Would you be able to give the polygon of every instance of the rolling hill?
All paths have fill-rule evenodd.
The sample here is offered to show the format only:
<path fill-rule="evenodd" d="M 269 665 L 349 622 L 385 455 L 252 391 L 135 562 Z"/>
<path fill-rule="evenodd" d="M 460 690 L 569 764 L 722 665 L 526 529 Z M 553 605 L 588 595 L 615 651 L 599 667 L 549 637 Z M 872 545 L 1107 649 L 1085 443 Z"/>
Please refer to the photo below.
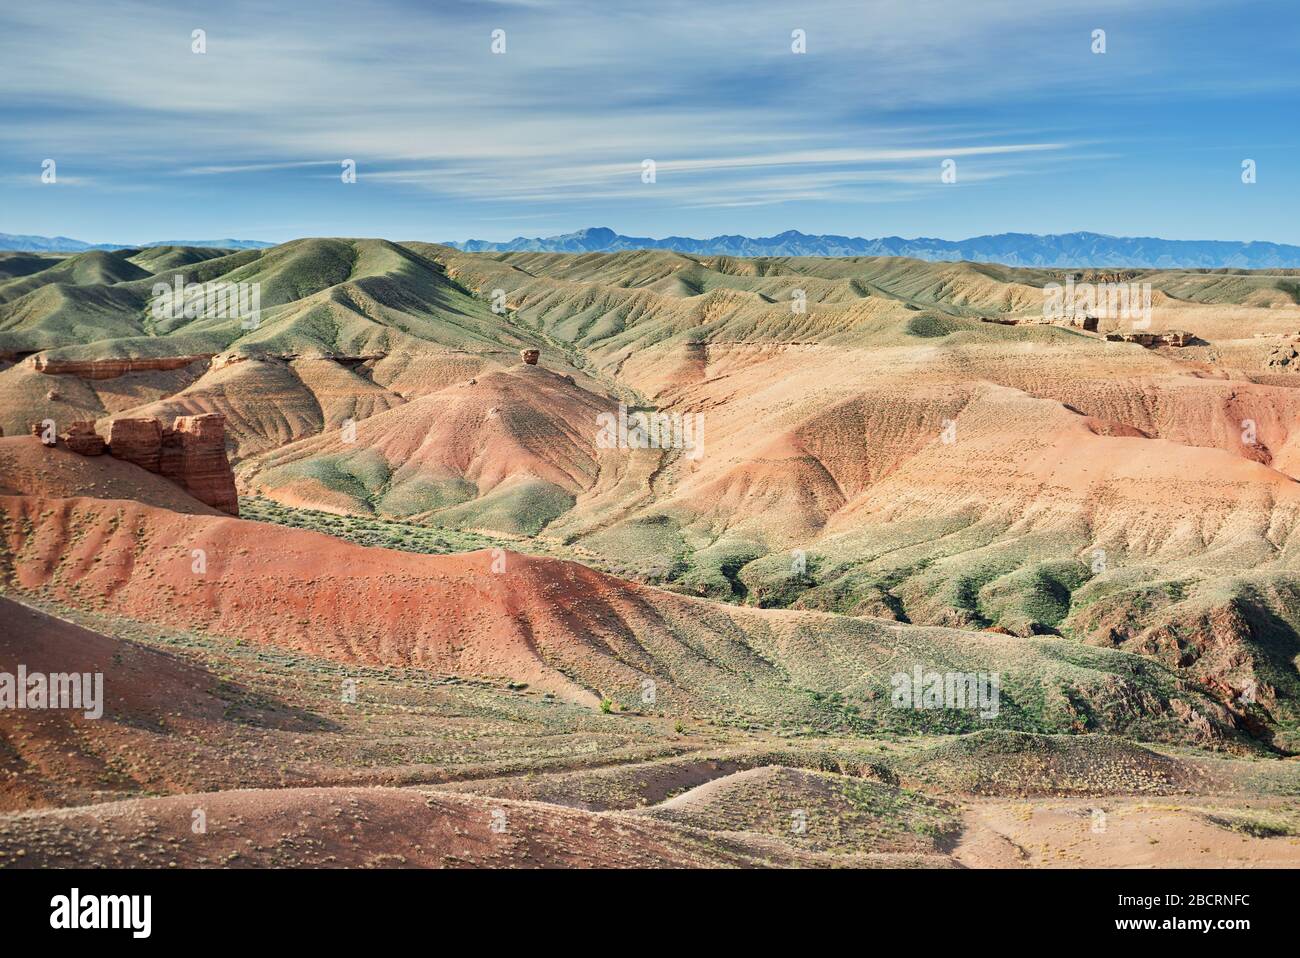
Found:
<path fill-rule="evenodd" d="M 583 630 L 608 615 L 634 623 L 610 648 L 659 630 L 676 635 L 699 611 L 660 619 L 686 596 L 708 600 L 722 634 L 770 630 L 767 609 L 843 624 L 868 615 L 907 629 L 965 630 L 1003 642 L 1049 641 L 1146 657 L 1212 693 L 1224 717 L 1283 749 L 1296 742 L 1300 608 L 1296 601 L 1296 374 L 1277 359 L 1300 334 L 1294 276 L 1281 271 L 1065 270 L 895 258 L 699 255 L 667 249 L 605 253 L 465 252 L 434 244 L 317 238 L 239 253 L 179 248 L 76 254 L 45 267 L 24 262 L 0 288 L 0 424 L 9 435 L 40 419 L 108 421 L 122 417 L 222 413 L 241 492 L 286 510 L 317 510 L 495 541 L 533 555 L 520 563 L 576 561 L 615 577 L 638 598 L 626 609 L 582 612 Z M 1047 285 L 1066 282 L 1150 284 L 1150 329 L 1189 331 L 1181 348 L 1107 340 L 1134 328 L 1126 318 L 1103 315 L 1095 332 L 1042 323 Z M 262 316 L 251 328 L 232 316 L 155 317 L 149 305 L 153 284 L 180 281 L 258 284 Z M 621 407 L 651 416 L 701 416 L 701 449 L 605 447 L 598 424 Z M 425 654 L 449 668 L 469 667 L 404 632 L 365 652 L 361 638 L 334 637 L 327 648 L 390 663 Z M 568 661 L 556 676 L 533 663 L 519 679 L 600 698 L 608 674 L 633 689 L 632 674 L 605 663 L 575 683 L 578 666 Z M 244 630 L 227 608 L 200 614 Z M 568 571 L 541 594 L 578 587 Z M 140 535 L 163 517 L 133 518 Z M 539 350 L 539 366 L 519 361 L 523 349 Z M 108 521 L 93 510 L 78 525 Z M 546 624 L 557 637 L 575 625 Z"/>

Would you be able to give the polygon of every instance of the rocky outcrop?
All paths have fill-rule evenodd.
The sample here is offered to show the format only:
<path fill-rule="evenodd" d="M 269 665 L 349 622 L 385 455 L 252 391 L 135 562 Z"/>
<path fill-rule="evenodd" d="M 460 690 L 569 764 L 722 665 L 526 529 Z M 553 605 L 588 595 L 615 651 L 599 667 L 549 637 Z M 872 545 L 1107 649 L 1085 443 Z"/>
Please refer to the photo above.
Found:
<path fill-rule="evenodd" d="M 225 418 L 218 414 L 205 414 L 196 416 L 176 417 L 172 429 L 165 431 L 161 463 L 161 473 L 181 485 L 194 497 L 207 504 L 233 515 L 238 515 L 238 499 L 233 473 L 226 454 L 224 438 Z"/>
<path fill-rule="evenodd" d="M 1063 281 L 1070 279 L 1076 282 L 1084 282 L 1098 284 L 1110 284 L 1129 283 L 1146 275 L 1143 270 L 1115 270 L 1111 271 L 1099 270 L 1087 270 L 1061 274 Z"/>
<path fill-rule="evenodd" d="M 55 446 L 57 441 L 52 429 L 47 430 L 44 420 L 41 422 L 33 422 L 29 424 L 29 429 L 30 435 L 41 439 L 43 445 L 50 447 Z"/>
<path fill-rule="evenodd" d="M 535 348 L 528 348 L 520 351 L 520 355 L 523 362 L 528 365 L 537 365 L 540 357 L 540 350 Z"/>
<path fill-rule="evenodd" d="M 151 472 L 161 473 L 160 462 L 162 446 L 162 424 L 154 419 L 123 419 L 114 419 L 109 426 L 107 441 L 110 453 L 115 457 L 123 459 Z"/>
<path fill-rule="evenodd" d="M 41 353 L 30 357 L 25 361 L 38 372 L 49 375 L 72 375 L 85 379 L 97 380 L 116 378 L 129 373 L 148 371 L 171 370 L 182 368 L 195 362 L 209 360 L 213 354 L 202 354 L 166 357 L 108 359 L 96 360 L 74 360 L 52 359 Z"/>
<path fill-rule="evenodd" d="M 1166 330 L 1157 332 L 1113 332 L 1106 334 L 1105 340 L 1115 342 L 1136 343 L 1146 348 L 1152 348 L 1160 346 L 1168 346 L 1181 347 L 1187 345 L 1194 337 L 1192 333 L 1181 330 Z"/>
<path fill-rule="evenodd" d="M 1300 337 L 1280 344 L 1272 349 L 1267 360 L 1267 367 L 1287 372 L 1300 372 Z"/>
<path fill-rule="evenodd" d="M 59 438 L 69 450 L 83 456 L 98 456 L 103 454 L 105 450 L 105 441 L 96 431 L 93 421 L 72 422 L 64 433 L 60 434 Z"/>
<path fill-rule="evenodd" d="M 1011 318 L 1007 317 L 980 317 L 980 322 L 1011 326 L 1042 325 L 1050 325 L 1083 330 L 1095 333 L 1099 330 L 1099 317 L 1091 315 L 1078 315 L 1056 319 L 1036 316 Z"/>
<path fill-rule="evenodd" d="M 108 451 L 113 455 L 171 480 L 202 502 L 233 515 L 238 515 L 238 500 L 233 473 L 226 454 L 224 438 L 225 418 L 218 414 L 177 417 L 170 428 L 153 419 L 116 419 L 109 424 Z"/>

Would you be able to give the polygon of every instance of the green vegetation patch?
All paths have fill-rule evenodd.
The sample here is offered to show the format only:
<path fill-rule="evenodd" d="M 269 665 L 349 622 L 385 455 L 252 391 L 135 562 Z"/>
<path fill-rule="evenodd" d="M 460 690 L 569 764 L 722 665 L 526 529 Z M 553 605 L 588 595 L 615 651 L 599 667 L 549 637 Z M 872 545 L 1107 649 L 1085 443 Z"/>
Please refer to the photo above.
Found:
<path fill-rule="evenodd" d="M 396 484 L 376 500 L 376 510 L 387 516 L 403 518 L 442 509 L 472 500 L 478 493 L 477 487 L 472 483 L 457 476 L 441 480 L 423 476 L 396 482 Z"/>
<path fill-rule="evenodd" d="M 391 477 L 391 471 L 386 461 L 376 450 L 365 449 L 344 454 L 322 455 L 277 467 L 268 471 L 265 478 L 268 485 L 279 486 L 296 480 L 307 479 L 316 481 L 328 490 L 354 498 L 368 511 L 372 498 L 386 487 Z"/>
<path fill-rule="evenodd" d="M 961 325 L 951 319 L 930 314 L 925 314 L 911 317 L 906 325 L 906 332 L 910 335 L 923 338 L 938 338 L 947 336 L 962 329 Z"/>
<path fill-rule="evenodd" d="M 517 535 L 536 535 L 552 521 L 572 508 L 575 501 L 573 496 L 558 486 L 541 480 L 533 480 L 498 487 L 479 499 L 441 510 L 435 514 L 439 522 L 453 528 L 484 529 Z"/>
<path fill-rule="evenodd" d="M 242 518 L 319 532 L 362 545 L 425 554 L 449 554 L 505 546 L 507 542 L 478 534 L 419 525 L 386 519 L 341 515 L 317 510 L 292 508 L 264 498 L 240 498 L 240 510 Z M 511 542 L 507 545 L 516 551 L 527 551 L 526 544 Z"/>
<path fill-rule="evenodd" d="M 721 540 L 691 555 L 687 567 L 675 580 L 676 584 L 692 594 L 733 601 L 743 601 L 747 598 L 748 588 L 740 574 L 741 570 L 765 551 L 763 547 L 750 540 L 729 538 Z"/>
<path fill-rule="evenodd" d="M 1072 593 L 1090 578 L 1090 569 L 1082 563 L 1070 560 L 1058 560 L 1018 569 L 988 583 L 978 591 L 977 605 L 982 615 L 988 617 L 993 623 L 1019 635 L 1053 633 L 1070 612 Z"/>
<path fill-rule="evenodd" d="M 1278 810 L 1272 812 L 1254 811 L 1235 811 L 1221 811 L 1205 815 L 1206 820 L 1219 827 L 1256 838 L 1300 837 L 1300 815 L 1294 811 Z"/>

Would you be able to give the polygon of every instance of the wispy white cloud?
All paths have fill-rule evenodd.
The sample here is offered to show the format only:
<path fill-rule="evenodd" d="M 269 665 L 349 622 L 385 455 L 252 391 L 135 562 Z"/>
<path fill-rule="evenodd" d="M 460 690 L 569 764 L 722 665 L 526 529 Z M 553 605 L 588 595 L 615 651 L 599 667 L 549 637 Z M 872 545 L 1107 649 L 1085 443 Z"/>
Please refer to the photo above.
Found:
<path fill-rule="evenodd" d="M 337 158 L 327 160 L 313 160 L 267 163 L 251 163 L 201 166 L 186 168 L 176 171 L 181 175 L 221 175 L 243 173 L 254 173 L 307 168 L 319 166 L 338 166 L 340 162 Z"/>
<path fill-rule="evenodd" d="M 1150 140 L 1151 105 L 1198 84 L 1255 91 L 1297 86 L 1295 71 L 1240 68 L 1250 57 L 1234 49 L 1192 64 L 1177 29 L 1179 19 L 1216 8 L 1206 0 L 1062 0 L 1037 6 L 1017 0 L 887 2 L 740 0 L 660 0 L 652 4 L 611 4 L 602 0 L 531 0 L 491 3 L 376 0 L 339 5 L 293 0 L 277 4 L 66 0 L 0 9 L 0 167 L 23 170 L 37 157 L 54 156 L 95 189 L 129 188 L 290 201 L 296 190 L 323 190 L 345 157 L 358 164 L 359 190 L 338 196 L 340 230 L 355 220 L 360 204 L 398 216 L 413 202 L 440 203 L 438 214 L 502 221 L 519 208 L 551 205 L 555 217 L 590 209 L 743 209 L 782 204 L 873 204 L 931 197 L 940 159 L 959 160 L 959 186 L 1017 182 L 1074 169 Z M 1105 58 L 1088 53 L 1089 33 L 1099 25 L 1111 31 Z M 1094 104 L 1101 125 L 1059 107 L 1063 101 Z M 638 182 L 643 158 L 655 159 L 659 181 L 649 190 Z M 806 30 L 808 53 L 791 53 L 790 33 Z M 507 54 L 490 52 L 493 29 L 506 30 Z M 194 29 L 206 30 L 207 53 L 190 52 Z"/>
<path fill-rule="evenodd" d="M 536 161 L 528 177 L 535 182 L 591 182 L 618 176 L 624 164 L 655 156 L 664 171 L 737 170 L 780 163 L 860 162 L 922 160 L 931 156 L 895 116 L 862 123 L 847 117 L 853 96 L 822 97 L 824 85 L 860 76 L 861 100 L 878 106 L 887 98 L 974 97 L 991 79 L 978 74 L 949 89 L 936 70 L 952 54 L 943 37 L 964 48 L 1024 15 L 999 2 L 977 16 L 953 6 L 931 19 L 884 5 L 867 18 L 855 6 L 818 1 L 794 11 L 779 4 L 726 2 L 707 10 L 681 0 L 622 8 L 587 2 L 438 6 L 391 3 L 312 8 L 311 15 L 238 3 L 226 9 L 52 0 L 37 7 L 9 9 L 0 17 L 0 55 L 6 99 L 48 105 L 50 112 L 6 131 L 19 148 L 98 153 L 109 167 L 209 175 L 280 172 L 334 163 L 321 157 L 351 157 L 371 169 L 429 161 L 515 175 L 522 159 Z M 1051 147 L 988 143 L 932 146 L 948 155 L 973 156 Z M 789 31 L 796 24 L 810 31 L 813 54 L 801 59 L 788 52 Z M 805 152 L 820 142 L 821 157 L 769 155 L 784 142 Z M 490 31 L 507 32 L 507 54 L 490 53 Z M 191 53 L 191 30 L 206 30 L 207 53 Z M 850 145 L 866 136 L 881 143 L 870 150 Z M 400 172 L 386 178 L 396 185 L 413 182 Z M 930 128 L 921 137 L 941 140 L 943 130 Z M 436 176 L 445 182 L 457 173 L 444 167 Z M 775 76 L 774 60 L 791 69 Z M 821 100 L 799 102 L 801 92 Z"/>

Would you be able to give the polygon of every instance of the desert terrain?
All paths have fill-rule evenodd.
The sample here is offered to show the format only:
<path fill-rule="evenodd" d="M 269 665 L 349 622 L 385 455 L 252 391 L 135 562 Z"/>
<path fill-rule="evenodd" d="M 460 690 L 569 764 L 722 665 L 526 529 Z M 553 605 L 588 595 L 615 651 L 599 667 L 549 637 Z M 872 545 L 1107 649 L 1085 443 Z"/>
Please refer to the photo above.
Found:
<path fill-rule="evenodd" d="M 1300 270 L 1055 270 L 877 257 L 732 258 L 653 250 L 600 253 L 467 252 L 430 243 L 338 238 L 235 251 L 177 246 L 58 255 L 0 252 L 0 670 L 103 673 L 103 716 L 57 709 L 0 711 L 0 867 L 1277 867 L 1300 863 Z M 1066 282 L 1150 284 L 1149 327 L 1105 316 L 1089 326 L 1043 322 L 1045 287 Z M 897 677 L 932 673 L 998 677 L 995 708 L 899 706 Z M 157 285 L 255 284 L 260 316 L 157 314 Z M 619 411 L 675 424 L 680 443 L 605 442 Z"/>

